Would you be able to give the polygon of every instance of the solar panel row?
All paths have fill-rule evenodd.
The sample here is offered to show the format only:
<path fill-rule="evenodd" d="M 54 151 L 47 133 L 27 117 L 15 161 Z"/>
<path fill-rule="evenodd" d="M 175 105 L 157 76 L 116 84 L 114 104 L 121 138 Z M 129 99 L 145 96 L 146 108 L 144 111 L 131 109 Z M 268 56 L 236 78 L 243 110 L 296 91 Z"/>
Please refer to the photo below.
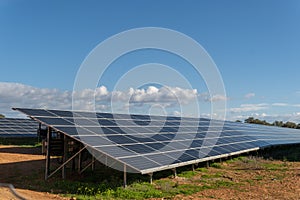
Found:
<path fill-rule="evenodd" d="M 107 156 L 111 161 L 109 165 L 120 165 L 125 164 L 133 170 L 143 174 L 176 167 L 224 156 L 255 150 L 272 145 L 296 143 L 300 143 L 300 131 L 298 130 L 263 126 L 204 119 L 159 116 L 118 114 L 85 112 L 76 112 L 56 110 L 33 109 L 15 108 L 18 110 L 30 116 L 34 119 L 85 144 L 90 149 L 97 153 L 99 159 L 103 162 L 107 162 Z"/>
<path fill-rule="evenodd" d="M 37 133 L 38 123 L 35 121 L 30 119 L 26 119 L 6 118 L 0 118 L 0 137 L 7 137 L 5 138 L 11 137 L 9 138 L 16 137 L 37 137 Z"/>

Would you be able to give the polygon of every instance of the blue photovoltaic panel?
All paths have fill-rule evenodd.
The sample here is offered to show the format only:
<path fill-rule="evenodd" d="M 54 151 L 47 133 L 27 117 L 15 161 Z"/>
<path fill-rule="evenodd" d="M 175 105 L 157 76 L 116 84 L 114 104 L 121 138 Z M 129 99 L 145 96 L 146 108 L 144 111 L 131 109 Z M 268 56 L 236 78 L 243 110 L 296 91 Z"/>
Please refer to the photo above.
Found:
<path fill-rule="evenodd" d="M 105 164 L 111 166 L 116 163 L 125 165 L 136 171 L 144 174 L 194 163 L 255 150 L 269 146 L 281 144 L 285 144 L 300 143 L 300 131 L 298 130 L 257 125 L 219 121 L 215 120 L 180 117 L 118 114 L 106 113 L 76 112 L 56 110 L 32 109 L 15 108 L 38 121 L 81 142 L 98 154 L 100 160 L 105 154 Z"/>
<path fill-rule="evenodd" d="M 29 119 L 6 118 L 0 118 L 0 137 L 4 138 L 23 137 L 37 137 L 37 132 L 38 124 L 36 121 Z"/>

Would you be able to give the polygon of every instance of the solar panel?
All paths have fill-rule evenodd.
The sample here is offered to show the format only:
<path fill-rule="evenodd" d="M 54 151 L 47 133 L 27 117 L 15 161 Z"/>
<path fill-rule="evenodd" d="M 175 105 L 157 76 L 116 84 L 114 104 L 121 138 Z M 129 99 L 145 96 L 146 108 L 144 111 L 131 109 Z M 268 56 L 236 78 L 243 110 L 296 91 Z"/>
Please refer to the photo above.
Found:
<path fill-rule="evenodd" d="M 18 137 L 37 137 L 37 132 L 38 124 L 36 121 L 29 119 L 6 118 L 5 118 L 0 118 L 0 137 L 4 137 L 6 138 L 11 137 L 9 138 Z"/>
<path fill-rule="evenodd" d="M 86 145 L 96 156 L 103 163 L 111 167 L 121 167 L 125 165 L 134 172 L 138 172 L 144 174 L 177 167 L 213 159 L 255 150 L 273 145 L 283 144 L 300 143 L 300 131 L 292 129 L 272 127 L 257 125 L 219 121 L 200 118 L 194 118 L 120 114 L 83 112 L 54 110 L 15 108 L 15 109 L 28 115 L 35 120 L 75 139 Z"/>

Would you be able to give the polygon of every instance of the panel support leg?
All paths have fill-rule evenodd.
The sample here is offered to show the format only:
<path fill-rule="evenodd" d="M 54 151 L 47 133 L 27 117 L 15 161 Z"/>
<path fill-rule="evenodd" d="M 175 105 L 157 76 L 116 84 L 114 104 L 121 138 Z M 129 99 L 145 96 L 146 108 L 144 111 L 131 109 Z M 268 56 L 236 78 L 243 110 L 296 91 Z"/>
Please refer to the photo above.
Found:
<path fill-rule="evenodd" d="M 46 160 L 45 175 L 45 180 L 47 180 L 50 173 L 50 155 L 51 151 L 50 153 L 51 147 L 50 149 L 51 138 L 52 130 L 49 126 L 47 132 L 47 141 L 46 156 Z"/>
<path fill-rule="evenodd" d="M 123 169 L 124 172 L 124 176 L 123 174 L 124 178 L 123 187 L 126 188 L 127 186 L 127 177 L 126 166 L 124 163 L 124 171 Z"/>
<path fill-rule="evenodd" d="M 174 174 L 174 178 L 178 177 L 177 176 L 177 173 L 176 168 L 173 168 L 172 170 Z"/>
<path fill-rule="evenodd" d="M 95 168 L 95 158 L 92 154 L 92 165 L 91 166 L 93 172 Z"/>
<path fill-rule="evenodd" d="M 63 155 L 63 163 L 65 163 L 67 159 L 68 147 L 67 137 L 64 133 L 64 138 L 63 142 L 64 140 L 64 143 L 63 152 L 64 150 Z M 62 178 L 65 179 L 66 177 L 66 166 L 64 165 L 62 169 Z"/>
<path fill-rule="evenodd" d="M 38 134 L 38 144 L 40 142 L 41 134 L 40 135 L 41 131 L 41 127 L 42 127 L 41 123 L 39 123 Z"/>
<path fill-rule="evenodd" d="M 81 173 L 82 159 L 82 155 L 81 151 L 80 152 L 78 155 L 78 173 L 80 174 Z M 80 150 L 81 150 L 81 144 L 80 145 Z"/>
<path fill-rule="evenodd" d="M 150 179 L 150 184 L 154 183 L 153 182 L 153 173 L 149 173 Z"/>
<path fill-rule="evenodd" d="M 68 159 L 67 161 L 60 166 L 50 174 L 48 175 L 48 179 L 49 178 L 55 174 L 57 172 L 63 168 L 61 167 L 65 167 L 63 166 L 69 163 L 69 162 L 75 159 L 75 157 L 77 157 L 79 153 L 80 153 L 85 149 L 87 148 L 85 147 L 82 148 L 82 149 L 73 155 L 69 158 Z"/>

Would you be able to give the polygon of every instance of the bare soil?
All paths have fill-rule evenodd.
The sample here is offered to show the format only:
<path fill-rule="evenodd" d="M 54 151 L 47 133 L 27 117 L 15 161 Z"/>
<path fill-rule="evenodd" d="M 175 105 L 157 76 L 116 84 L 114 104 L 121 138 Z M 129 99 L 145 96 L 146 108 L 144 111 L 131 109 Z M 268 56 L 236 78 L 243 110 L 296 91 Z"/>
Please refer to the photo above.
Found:
<path fill-rule="evenodd" d="M 31 200 L 42 200 L 40 199 L 51 200 L 55 199 L 58 200 L 67 199 L 55 194 L 45 193 L 47 192 L 33 191 L 25 188 L 29 185 L 23 185 L 19 182 L 10 182 L 16 180 L 21 180 L 18 178 L 22 177 L 26 178 L 37 172 L 39 172 L 44 169 L 45 163 L 45 157 L 40 154 L 40 148 L 32 148 L 16 146 L 0 146 L 0 183 L 5 183 L 14 185 L 18 194 L 26 199 Z M 0 199 L 8 199 L 12 200 L 17 199 L 10 191 L 7 187 L 0 187 Z M 15 186 L 23 186 L 20 188 Z"/>
<path fill-rule="evenodd" d="M 226 162 L 222 163 L 220 168 L 209 167 L 204 173 L 198 171 L 196 175 L 190 178 L 178 177 L 172 180 L 178 184 L 191 184 L 202 185 L 206 181 L 214 181 L 229 182 L 233 185 L 210 189 L 206 189 L 188 196 L 184 195 L 178 195 L 173 198 L 177 200 L 182 199 L 235 199 L 286 199 L 293 200 L 300 199 L 300 162 L 286 162 L 280 161 L 258 160 L 253 159 L 251 162 L 239 161 L 230 163 Z M 13 184 L 16 188 L 17 193 L 27 199 L 65 200 L 70 198 L 62 197 L 58 195 L 41 191 L 31 190 L 30 182 L 27 177 L 40 177 L 42 180 L 45 163 L 44 155 L 40 155 L 40 148 L 31 148 L 16 146 L 0 146 L 0 183 L 8 183 Z M 12 195 L 7 187 L 0 187 L 0 199 L 18 199 Z M 218 178 L 213 176 L 204 178 L 205 174 L 219 174 Z"/>

